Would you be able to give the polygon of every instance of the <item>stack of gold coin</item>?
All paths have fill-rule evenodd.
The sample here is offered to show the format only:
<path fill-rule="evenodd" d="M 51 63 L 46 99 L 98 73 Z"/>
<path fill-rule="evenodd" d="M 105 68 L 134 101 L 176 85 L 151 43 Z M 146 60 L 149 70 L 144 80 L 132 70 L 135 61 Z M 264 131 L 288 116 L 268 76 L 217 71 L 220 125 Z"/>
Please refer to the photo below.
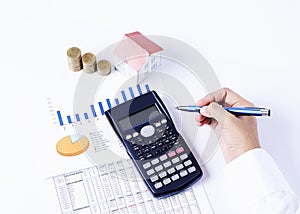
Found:
<path fill-rule="evenodd" d="M 82 57 L 83 70 L 87 73 L 94 73 L 96 70 L 96 56 L 92 53 L 85 53 Z"/>
<path fill-rule="evenodd" d="M 100 60 L 97 64 L 97 70 L 99 74 L 105 76 L 109 74 L 110 74 L 111 70 L 111 63 L 109 61 L 105 60 Z"/>
<path fill-rule="evenodd" d="M 75 72 L 78 71 L 80 71 L 82 69 L 81 54 L 81 50 L 79 48 L 75 47 L 72 47 L 67 50 L 67 56 L 69 69 Z"/>

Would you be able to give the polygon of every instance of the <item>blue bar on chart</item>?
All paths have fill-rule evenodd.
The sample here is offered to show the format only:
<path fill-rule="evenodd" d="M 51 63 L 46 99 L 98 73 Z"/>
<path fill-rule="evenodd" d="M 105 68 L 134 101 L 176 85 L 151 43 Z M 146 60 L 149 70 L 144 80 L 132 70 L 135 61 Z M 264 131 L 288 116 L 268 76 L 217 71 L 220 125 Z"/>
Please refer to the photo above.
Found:
<path fill-rule="evenodd" d="M 67 119 L 69 124 L 72 124 L 71 116 L 69 115 L 68 114 Z"/>
<path fill-rule="evenodd" d="M 112 107 L 111 103 L 109 99 L 106 99 L 107 105 L 110 110 Z"/>
<path fill-rule="evenodd" d="M 84 116 L 87 121 L 89 118 L 87 113 L 84 113 Z"/>
<path fill-rule="evenodd" d="M 129 87 L 129 89 L 131 96 L 132 99 L 135 97 L 134 94 L 132 87 Z"/>
<path fill-rule="evenodd" d="M 150 92 L 150 89 L 148 84 L 145 85 L 147 92 Z"/>
<path fill-rule="evenodd" d="M 90 105 L 93 116 L 93 117 L 97 117 L 96 111 L 95 110 L 94 105 Z"/>
<path fill-rule="evenodd" d="M 61 114 L 61 113 L 62 112 L 58 111 L 57 112 L 58 119 L 61 127 L 62 126 L 64 125 L 63 120 Z"/>
<path fill-rule="evenodd" d="M 80 119 L 79 114 L 77 114 L 75 115 L 77 122 L 80 122 Z"/>
<path fill-rule="evenodd" d="M 127 98 L 124 90 L 121 91 L 121 92 L 124 102 L 128 101 L 127 100 Z"/>
<path fill-rule="evenodd" d="M 119 101 L 118 98 L 115 98 L 115 102 L 116 106 L 119 105 Z"/>
<path fill-rule="evenodd" d="M 101 102 L 98 102 L 99 107 L 102 115 L 104 115 L 104 110 L 103 106 Z"/>
<path fill-rule="evenodd" d="M 140 96 L 141 95 L 143 94 L 141 89 L 140 85 L 137 85 L 137 88 Z"/>

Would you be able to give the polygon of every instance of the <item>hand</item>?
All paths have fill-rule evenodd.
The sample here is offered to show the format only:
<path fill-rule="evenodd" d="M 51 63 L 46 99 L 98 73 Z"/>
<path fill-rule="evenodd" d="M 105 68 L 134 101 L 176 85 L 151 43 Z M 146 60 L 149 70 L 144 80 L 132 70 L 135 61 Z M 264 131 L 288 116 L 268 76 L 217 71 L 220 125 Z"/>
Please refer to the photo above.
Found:
<path fill-rule="evenodd" d="M 260 147 L 259 143 L 256 118 L 252 116 L 241 116 L 237 117 L 230 113 L 225 110 L 222 106 L 235 107 L 250 107 L 254 105 L 231 90 L 227 88 L 223 88 L 212 93 L 199 100 L 196 104 L 200 106 L 205 106 L 201 110 L 199 116 L 197 116 L 196 120 L 200 126 L 207 124 L 214 130 L 220 143 L 220 146 L 224 156 L 224 158 L 227 163 L 233 160 L 249 150 Z"/>

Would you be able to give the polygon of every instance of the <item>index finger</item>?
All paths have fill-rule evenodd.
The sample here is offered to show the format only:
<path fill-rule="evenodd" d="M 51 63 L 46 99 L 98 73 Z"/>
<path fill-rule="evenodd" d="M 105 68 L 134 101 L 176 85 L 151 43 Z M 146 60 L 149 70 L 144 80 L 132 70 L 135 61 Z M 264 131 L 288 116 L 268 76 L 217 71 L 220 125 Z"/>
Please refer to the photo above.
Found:
<path fill-rule="evenodd" d="M 237 107 L 249 107 L 254 106 L 253 104 L 242 97 L 228 88 L 224 88 L 220 89 L 207 95 L 195 103 L 200 106 L 204 106 L 208 105 L 212 102 L 216 102 L 222 105 L 222 106 Z"/>

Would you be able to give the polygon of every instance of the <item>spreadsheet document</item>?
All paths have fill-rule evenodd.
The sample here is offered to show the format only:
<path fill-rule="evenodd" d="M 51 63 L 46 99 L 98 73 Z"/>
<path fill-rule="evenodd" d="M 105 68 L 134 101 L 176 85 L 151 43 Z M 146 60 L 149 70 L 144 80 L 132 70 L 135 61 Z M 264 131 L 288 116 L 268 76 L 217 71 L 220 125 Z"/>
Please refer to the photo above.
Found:
<path fill-rule="evenodd" d="M 57 204 L 63 214 L 72 213 L 81 214 L 86 213 L 90 213 L 94 214 L 99 213 L 178 213 L 214 213 L 212 209 L 204 187 L 200 181 L 193 186 L 177 194 L 168 197 L 160 198 L 155 198 L 147 187 L 130 159 L 120 160 L 91 167 L 79 170 L 52 177 L 48 179 L 56 192 L 57 198 Z"/>

